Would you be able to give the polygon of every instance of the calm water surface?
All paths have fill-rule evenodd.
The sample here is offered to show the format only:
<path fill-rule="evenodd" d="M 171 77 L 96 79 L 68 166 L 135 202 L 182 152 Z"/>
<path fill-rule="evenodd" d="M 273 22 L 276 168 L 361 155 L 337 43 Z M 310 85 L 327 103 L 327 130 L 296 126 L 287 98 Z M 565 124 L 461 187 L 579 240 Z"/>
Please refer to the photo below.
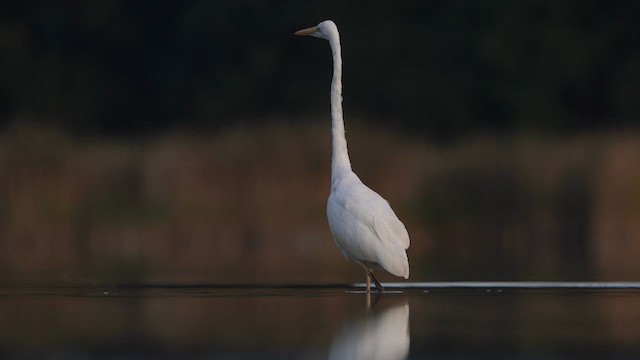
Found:
<path fill-rule="evenodd" d="M 640 359 L 640 290 L 631 288 L 502 287 L 497 284 L 458 287 L 414 284 L 409 288 L 391 288 L 382 296 L 366 296 L 358 286 L 178 286 L 164 285 L 52 287 L 0 287 L 0 358 L 41 358 L 60 359 L 111 358 L 318 359 L 415 359 L 429 358 L 450 359 L 522 359 L 571 358 Z"/>

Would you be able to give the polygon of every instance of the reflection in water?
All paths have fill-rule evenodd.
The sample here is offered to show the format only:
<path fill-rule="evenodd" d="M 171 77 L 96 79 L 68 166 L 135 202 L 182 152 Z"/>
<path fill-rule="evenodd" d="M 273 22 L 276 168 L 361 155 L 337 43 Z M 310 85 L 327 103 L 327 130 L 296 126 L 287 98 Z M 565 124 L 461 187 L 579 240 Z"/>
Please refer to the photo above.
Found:
<path fill-rule="evenodd" d="M 636 289 L 601 290 L 587 289 L 532 289 L 504 288 L 502 292 L 493 288 L 414 288 L 371 298 L 374 310 L 364 313 L 364 296 L 359 288 L 347 292 L 343 289 L 211 288 L 186 287 L 164 288 L 9 288 L 0 286 L 0 359 L 67 358 L 129 359 L 136 358 L 183 359 L 187 358 L 240 359 L 318 359 L 322 358 L 367 359 L 437 358 L 442 359 L 508 358 L 545 359 L 640 359 L 638 336 L 640 332 L 640 292 Z M 409 306 L 411 310 L 411 341 L 409 337 Z"/>
<path fill-rule="evenodd" d="M 329 355 L 329 359 L 406 359 L 409 353 L 410 340 L 409 327 L 409 304 L 405 303 L 380 311 L 368 310 L 364 316 L 358 316 L 347 319 L 341 330 L 334 336 Z"/>

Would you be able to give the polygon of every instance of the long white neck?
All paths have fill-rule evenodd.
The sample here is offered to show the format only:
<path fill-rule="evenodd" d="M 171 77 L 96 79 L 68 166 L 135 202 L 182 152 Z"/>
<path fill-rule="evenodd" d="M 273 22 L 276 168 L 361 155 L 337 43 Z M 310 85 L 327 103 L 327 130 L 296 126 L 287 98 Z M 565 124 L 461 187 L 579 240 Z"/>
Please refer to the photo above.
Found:
<path fill-rule="evenodd" d="M 342 66 L 341 49 L 338 31 L 334 31 L 328 39 L 331 47 L 333 58 L 333 74 L 331 86 L 331 98 L 332 136 L 332 186 L 342 175 L 351 172 L 351 167 L 347 147 L 343 117 L 342 102 Z"/>

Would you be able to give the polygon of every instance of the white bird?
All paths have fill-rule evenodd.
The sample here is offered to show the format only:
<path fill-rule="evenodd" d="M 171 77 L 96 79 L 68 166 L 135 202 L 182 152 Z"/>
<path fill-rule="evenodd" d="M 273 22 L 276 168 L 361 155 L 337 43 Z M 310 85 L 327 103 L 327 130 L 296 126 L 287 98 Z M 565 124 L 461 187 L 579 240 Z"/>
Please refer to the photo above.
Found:
<path fill-rule="evenodd" d="M 393 275 L 409 279 L 409 266 L 406 251 L 410 244 L 409 235 L 404 225 L 398 218 L 387 201 L 364 184 L 352 170 L 347 148 L 344 126 L 342 106 L 342 63 L 339 33 L 334 22 L 327 19 L 316 26 L 297 31 L 294 35 L 312 36 L 328 40 L 332 51 L 333 59 L 333 74 L 331 87 L 332 147 L 331 190 L 327 206 L 327 214 L 330 230 L 337 245 L 345 257 L 361 265 L 366 272 L 366 289 L 370 292 L 371 279 L 381 293 L 384 289 L 373 274 L 373 267 L 378 265 Z"/>

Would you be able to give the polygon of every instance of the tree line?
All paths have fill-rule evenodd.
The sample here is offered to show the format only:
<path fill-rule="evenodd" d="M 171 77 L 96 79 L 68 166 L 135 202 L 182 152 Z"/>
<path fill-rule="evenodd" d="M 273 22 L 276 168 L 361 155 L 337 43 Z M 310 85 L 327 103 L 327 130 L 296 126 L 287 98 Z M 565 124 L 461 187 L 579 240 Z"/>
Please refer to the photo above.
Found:
<path fill-rule="evenodd" d="M 347 118 L 382 123 L 388 122 L 411 133 L 438 138 L 449 138 L 475 131 L 515 132 L 520 131 L 567 132 L 636 125 L 639 117 L 640 59 L 638 3 L 629 1 L 468 1 L 344 2 L 333 0 L 320 3 L 275 2 L 143 1 L 108 0 L 85 2 L 45 0 L 3 3 L 0 13 L 0 77 L 0 127 L 26 119 L 80 134 L 138 135 L 175 129 L 209 130 L 237 123 L 255 123 L 276 117 L 300 121 L 327 116 L 331 59 L 327 43 L 300 40 L 291 33 L 331 17 L 341 29 L 344 61 L 344 96 Z"/>

